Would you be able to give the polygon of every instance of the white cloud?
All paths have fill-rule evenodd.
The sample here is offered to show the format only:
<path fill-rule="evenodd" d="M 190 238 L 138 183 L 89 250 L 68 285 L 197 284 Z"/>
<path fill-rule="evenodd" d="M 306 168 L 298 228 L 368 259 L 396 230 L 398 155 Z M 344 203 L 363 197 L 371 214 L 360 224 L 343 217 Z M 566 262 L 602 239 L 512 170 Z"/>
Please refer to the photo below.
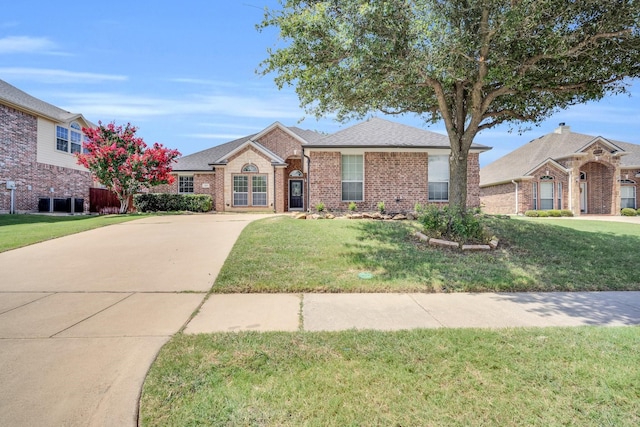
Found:
<path fill-rule="evenodd" d="M 65 70 L 53 69 L 32 68 L 10 67 L 0 68 L 0 74 L 5 78 L 9 78 L 12 80 L 24 80 L 35 81 L 43 83 L 98 83 L 106 81 L 124 81 L 128 79 L 128 76 L 81 72 L 74 72 Z"/>
<path fill-rule="evenodd" d="M 197 133 L 195 134 L 187 134 L 183 136 L 198 139 L 219 139 L 230 140 L 228 141 L 239 139 L 248 135 L 233 134 L 217 133 Z"/>
<path fill-rule="evenodd" d="M 0 39 L 0 54 L 30 53 L 64 55 L 66 54 L 60 51 L 59 51 L 56 43 L 45 37 L 15 36 L 8 36 Z"/>

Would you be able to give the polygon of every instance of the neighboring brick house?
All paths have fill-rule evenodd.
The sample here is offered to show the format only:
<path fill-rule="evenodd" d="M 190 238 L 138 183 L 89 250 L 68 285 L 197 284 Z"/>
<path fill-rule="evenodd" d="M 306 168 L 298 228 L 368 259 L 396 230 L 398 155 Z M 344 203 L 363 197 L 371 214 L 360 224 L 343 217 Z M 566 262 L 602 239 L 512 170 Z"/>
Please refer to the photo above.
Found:
<path fill-rule="evenodd" d="M 173 185 L 156 187 L 151 191 L 160 192 L 210 194 L 214 200 L 214 209 L 218 211 L 236 211 L 265 210 L 280 212 L 312 209 L 321 201 L 329 210 L 346 211 L 350 202 L 355 202 L 359 210 L 374 210 L 379 202 L 384 202 L 387 210 L 396 212 L 410 210 L 418 203 L 448 203 L 449 178 L 448 159 L 450 151 L 448 138 L 443 135 L 377 118 L 373 118 L 334 134 L 328 135 L 275 123 L 259 133 L 235 140 L 179 159 L 173 170 L 178 179 Z M 473 144 L 468 161 L 468 206 L 479 206 L 479 154 L 490 147 Z"/>
<path fill-rule="evenodd" d="M 41 211 L 80 212 L 88 210 L 89 202 L 89 190 L 92 185 L 91 175 L 86 169 L 76 164 L 74 153 L 80 151 L 83 138 L 82 127 L 95 126 L 81 115 L 68 112 L 31 96 L 0 79 L 0 213 L 16 213 Z"/>
<path fill-rule="evenodd" d="M 566 209 L 572 211 L 574 215 L 587 214 L 618 214 L 623 207 L 637 208 L 637 182 L 640 177 L 640 145 L 606 139 L 600 136 L 592 136 L 573 132 L 562 122 L 555 131 L 532 141 L 481 169 L 480 174 L 481 201 L 484 211 L 491 213 L 507 214 L 522 213 L 528 210 Z"/>

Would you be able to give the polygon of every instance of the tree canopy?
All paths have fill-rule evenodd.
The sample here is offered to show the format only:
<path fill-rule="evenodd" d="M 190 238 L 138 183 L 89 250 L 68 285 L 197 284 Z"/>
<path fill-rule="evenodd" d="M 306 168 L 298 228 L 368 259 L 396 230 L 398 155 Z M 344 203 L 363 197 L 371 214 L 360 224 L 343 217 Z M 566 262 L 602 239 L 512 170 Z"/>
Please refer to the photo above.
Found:
<path fill-rule="evenodd" d="M 640 57 L 639 2 L 630 0 L 281 0 L 281 10 L 268 10 L 259 28 L 278 27 L 284 46 L 271 49 L 260 70 L 264 74 L 274 73 L 277 86 L 294 85 L 304 109 L 317 116 L 336 114 L 339 120 L 360 118 L 375 110 L 391 114 L 416 113 L 429 122 L 444 121 L 451 145 L 450 168 L 451 174 L 450 203 L 464 208 L 466 204 L 467 160 L 469 149 L 478 132 L 506 122 L 519 127 L 527 123 L 538 123 L 559 110 L 577 104 L 600 99 L 606 95 L 625 93 L 629 79 L 640 76 Z"/>
<path fill-rule="evenodd" d="M 126 213 L 129 205 L 129 197 L 142 189 L 161 184 L 172 183 L 175 179 L 171 174 L 173 161 L 181 154 L 176 150 L 166 148 L 156 142 L 152 147 L 148 147 L 142 138 L 136 136 L 137 128 L 128 124 L 123 127 L 110 123 L 105 126 L 99 121 L 99 126 L 95 128 L 86 128 L 82 129 L 87 138 L 83 145 L 84 152 L 76 155 L 78 163 L 89 169 L 100 183 L 115 193 L 120 201 L 120 213 Z"/>

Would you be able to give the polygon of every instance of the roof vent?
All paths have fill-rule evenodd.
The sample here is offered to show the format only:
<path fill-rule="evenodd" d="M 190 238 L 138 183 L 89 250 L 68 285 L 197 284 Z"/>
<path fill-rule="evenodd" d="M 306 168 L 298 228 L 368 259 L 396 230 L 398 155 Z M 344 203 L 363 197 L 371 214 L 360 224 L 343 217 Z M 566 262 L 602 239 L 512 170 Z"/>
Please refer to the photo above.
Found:
<path fill-rule="evenodd" d="M 565 134 L 570 133 L 571 129 L 569 125 L 568 127 L 565 123 L 566 122 L 561 122 L 560 124 L 559 122 L 559 127 L 556 129 L 555 129 L 554 133 L 559 134 Z"/>

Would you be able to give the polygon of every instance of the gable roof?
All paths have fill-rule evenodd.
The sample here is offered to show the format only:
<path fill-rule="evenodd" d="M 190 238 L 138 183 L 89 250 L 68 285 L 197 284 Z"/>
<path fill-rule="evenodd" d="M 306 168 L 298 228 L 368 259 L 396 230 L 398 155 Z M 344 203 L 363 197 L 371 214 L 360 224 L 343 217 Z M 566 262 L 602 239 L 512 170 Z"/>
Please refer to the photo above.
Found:
<path fill-rule="evenodd" d="M 480 186 L 486 186 L 492 184 L 504 182 L 523 177 L 530 173 L 534 167 L 548 159 L 556 160 L 579 154 L 590 145 L 597 142 L 607 145 L 620 156 L 621 153 L 621 166 L 629 168 L 634 167 L 640 167 L 640 145 L 610 140 L 600 137 L 572 132 L 564 129 L 555 131 L 533 140 L 484 167 L 480 171 Z"/>
<path fill-rule="evenodd" d="M 327 136 L 315 142 L 308 144 L 304 147 L 317 148 L 344 148 L 349 147 L 372 148 L 376 147 L 399 148 L 450 148 L 449 138 L 445 135 L 375 117 L 368 120 Z M 472 149 L 486 151 L 492 148 L 479 144 L 473 144 Z"/>
<path fill-rule="evenodd" d="M 274 165 L 285 165 L 284 160 L 279 156 L 256 141 L 252 140 L 257 137 L 253 137 L 248 139 L 236 147 L 232 150 L 226 153 L 221 157 L 208 164 L 213 165 L 223 165 L 227 163 L 228 159 L 237 153 L 241 151 L 247 147 L 252 147 L 268 157 Z"/>
<path fill-rule="evenodd" d="M 242 137 L 232 141 L 179 158 L 172 170 L 178 172 L 212 171 L 214 164 L 223 164 L 229 156 L 243 148 L 251 142 L 251 145 L 271 158 L 274 164 L 281 164 L 285 161 L 262 145 L 255 141 L 259 136 L 263 136 L 271 130 L 277 125 L 297 139 L 307 142 L 316 141 L 325 136 L 315 131 L 302 129 L 295 127 L 286 127 L 276 122 L 261 132 Z"/>
<path fill-rule="evenodd" d="M 83 120 L 88 126 L 95 126 L 95 124 L 87 120 L 80 114 L 72 113 L 36 98 L 0 79 L 0 102 L 4 103 L 14 108 L 28 112 L 38 116 L 45 117 L 57 122 L 66 123 L 79 119 Z"/>

